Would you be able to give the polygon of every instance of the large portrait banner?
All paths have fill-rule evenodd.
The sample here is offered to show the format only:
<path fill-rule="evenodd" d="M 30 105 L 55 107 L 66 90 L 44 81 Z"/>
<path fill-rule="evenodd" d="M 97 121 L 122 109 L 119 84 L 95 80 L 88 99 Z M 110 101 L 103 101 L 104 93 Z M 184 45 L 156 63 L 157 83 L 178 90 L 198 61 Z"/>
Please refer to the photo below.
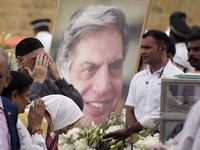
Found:
<path fill-rule="evenodd" d="M 55 60 L 59 70 L 64 78 L 77 89 L 82 96 L 84 101 L 84 110 L 83 108 L 84 117 L 77 123 L 81 126 L 90 127 L 93 121 L 97 125 L 102 124 L 106 124 L 111 112 L 115 112 L 116 114 L 120 114 L 124 106 L 130 83 L 138 62 L 140 36 L 143 31 L 143 25 L 148 5 L 147 1 L 105 0 L 86 0 L 82 1 L 76 0 L 70 1 L 60 0 L 58 8 L 57 15 L 53 31 L 53 39 L 50 54 Z"/>

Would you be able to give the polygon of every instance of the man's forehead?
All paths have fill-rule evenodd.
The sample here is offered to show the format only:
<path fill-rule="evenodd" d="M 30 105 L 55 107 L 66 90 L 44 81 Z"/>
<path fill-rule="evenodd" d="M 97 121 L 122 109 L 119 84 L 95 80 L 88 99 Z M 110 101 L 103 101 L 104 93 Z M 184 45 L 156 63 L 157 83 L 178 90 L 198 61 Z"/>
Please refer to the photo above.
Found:
<path fill-rule="evenodd" d="M 38 55 L 42 54 L 46 54 L 45 50 L 43 49 L 45 48 L 40 48 L 38 49 L 33 51 L 25 55 L 32 57 L 36 57 Z"/>
<path fill-rule="evenodd" d="M 141 44 L 142 45 L 153 45 L 157 44 L 155 39 L 152 37 L 148 37 L 150 38 L 146 37 L 148 38 L 142 39 Z"/>
<path fill-rule="evenodd" d="M 155 43 L 156 39 L 155 38 L 151 36 L 146 36 L 148 37 L 142 38 L 142 41 L 154 41 Z"/>
<path fill-rule="evenodd" d="M 191 45 L 200 45 L 200 39 L 195 39 L 191 41 L 188 41 L 188 46 Z"/>

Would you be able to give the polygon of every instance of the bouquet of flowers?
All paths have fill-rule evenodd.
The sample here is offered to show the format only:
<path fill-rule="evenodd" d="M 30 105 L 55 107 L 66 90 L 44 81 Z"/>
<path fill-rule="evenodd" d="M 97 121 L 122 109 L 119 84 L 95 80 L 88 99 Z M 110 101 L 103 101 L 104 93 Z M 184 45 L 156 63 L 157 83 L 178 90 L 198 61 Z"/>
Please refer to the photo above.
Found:
<path fill-rule="evenodd" d="M 169 146 L 163 145 L 164 144 L 160 143 L 159 138 L 159 134 L 157 133 L 153 135 L 149 135 L 145 137 L 140 137 L 140 138 L 134 145 L 137 149 L 144 150 L 174 150 L 176 149 L 176 145 L 172 144 L 169 144 Z"/>
<path fill-rule="evenodd" d="M 113 113 L 110 116 L 110 118 L 107 125 L 102 128 L 100 125 L 98 126 L 93 123 L 91 127 L 89 128 L 76 128 L 76 127 L 70 130 L 69 130 L 67 134 L 63 134 L 59 136 L 58 147 L 59 150 L 130 150 L 131 148 L 130 141 L 130 137 L 125 140 L 117 143 L 113 139 L 111 142 L 107 143 L 106 141 L 102 140 L 102 136 L 110 132 L 113 132 L 120 129 L 125 128 L 125 120 L 126 120 L 125 116 L 126 112 L 124 108 L 122 111 L 122 115 L 119 116 Z M 153 150 L 158 147 L 162 150 L 175 150 L 174 146 L 170 146 L 168 147 L 164 145 L 162 145 L 159 141 L 159 135 L 158 133 L 154 134 L 150 131 L 145 129 L 139 134 L 135 134 L 132 140 L 134 150 Z"/>
<path fill-rule="evenodd" d="M 125 117 L 126 111 L 124 110 L 126 109 L 122 110 L 122 115 L 119 116 L 113 113 L 111 113 L 110 118 L 107 125 L 105 125 L 102 129 L 101 125 L 98 126 L 93 123 L 91 127 L 89 128 L 74 128 L 70 130 L 69 130 L 67 134 L 63 134 L 59 136 L 58 149 L 61 150 L 68 150 L 66 149 L 75 150 L 103 150 L 118 149 L 122 149 L 127 150 L 124 148 L 128 148 L 129 144 L 129 139 L 126 140 L 122 142 L 122 141 L 115 144 L 115 142 L 114 140 L 109 143 L 105 142 L 107 141 L 102 140 L 102 136 L 107 133 L 112 132 L 125 127 Z"/>

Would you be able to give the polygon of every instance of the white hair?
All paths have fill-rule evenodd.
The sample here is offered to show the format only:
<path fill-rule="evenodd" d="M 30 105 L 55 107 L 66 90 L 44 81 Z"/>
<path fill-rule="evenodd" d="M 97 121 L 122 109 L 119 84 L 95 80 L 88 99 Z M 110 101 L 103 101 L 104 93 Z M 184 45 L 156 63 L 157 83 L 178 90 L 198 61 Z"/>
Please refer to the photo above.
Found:
<path fill-rule="evenodd" d="M 117 30 L 118 30 L 122 37 L 123 47 L 123 57 L 125 58 L 128 50 L 129 44 L 129 37 L 128 26 L 126 22 L 125 13 L 124 15 L 123 11 L 118 8 L 113 6 L 98 5 L 96 6 L 89 6 L 85 8 L 83 8 L 79 10 L 73 14 L 63 33 L 57 58 L 57 65 L 61 72 L 66 74 L 62 75 L 67 79 L 69 76 L 70 68 L 71 64 L 75 58 L 74 49 L 75 46 L 78 41 L 87 33 L 93 31 L 97 31 L 101 30 L 105 28 L 109 28 L 113 27 Z"/>
<path fill-rule="evenodd" d="M 4 50 L 0 49 L 0 53 L 6 60 L 6 64 L 7 70 L 6 71 L 6 75 L 9 75 L 11 70 L 11 63 L 10 59 L 7 54 L 6 54 Z"/>

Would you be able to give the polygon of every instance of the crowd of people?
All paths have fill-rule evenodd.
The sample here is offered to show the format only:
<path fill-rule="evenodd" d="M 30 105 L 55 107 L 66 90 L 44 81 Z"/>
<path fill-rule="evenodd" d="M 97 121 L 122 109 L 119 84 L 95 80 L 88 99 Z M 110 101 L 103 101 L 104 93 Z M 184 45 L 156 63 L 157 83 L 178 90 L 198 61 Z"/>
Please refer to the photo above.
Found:
<path fill-rule="evenodd" d="M 58 51 L 58 60 L 55 62 L 49 54 L 49 48 L 46 47 L 39 38 L 30 37 L 24 39 L 17 44 L 15 48 L 15 55 L 20 68 L 16 71 L 11 70 L 9 58 L 3 50 L 0 51 L 0 148 L 16 150 L 21 149 L 56 150 L 58 147 L 58 134 L 66 133 L 74 126 L 85 127 L 91 126 L 92 122 L 103 125 L 107 123 L 110 113 L 114 111 L 120 99 L 122 88 L 122 80 L 124 63 L 129 47 L 129 36 L 128 25 L 124 12 L 117 7 L 111 6 L 98 5 L 83 8 L 75 12 L 67 25 L 62 37 L 60 47 Z M 130 84 L 129 91 L 125 104 L 126 112 L 126 128 L 104 135 L 102 139 L 113 138 L 117 140 L 123 140 L 142 130 L 144 128 L 154 131 L 159 130 L 160 110 L 161 80 L 162 76 L 172 76 L 189 72 L 196 72 L 200 71 L 200 32 L 191 30 L 186 23 L 186 15 L 182 12 L 175 12 L 170 18 L 169 34 L 159 30 L 149 30 L 142 34 L 140 48 L 142 64 L 147 64 L 146 68 L 140 71 L 134 75 Z M 178 149 L 183 150 L 196 149 L 200 146 L 198 142 L 199 130 L 199 119 L 192 120 L 199 112 L 198 107 L 200 103 L 198 102 L 192 108 L 187 118 L 178 143 Z M 167 99 L 170 106 L 176 105 L 178 101 L 172 96 L 176 92 L 172 86 L 169 91 Z M 26 107 L 29 109 L 27 118 L 28 122 L 27 128 L 18 118 L 18 114 L 24 113 Z M 41 25 L 46 26 L 51 20 L 45 19 L 38 25 L 38 21 L 33 21 L 32 24 L 36 30 Z M 44 117 L 48 124 L 46 138 L 41 127 Z M 50 31 L 45 28 L 46 32 Z"/>

